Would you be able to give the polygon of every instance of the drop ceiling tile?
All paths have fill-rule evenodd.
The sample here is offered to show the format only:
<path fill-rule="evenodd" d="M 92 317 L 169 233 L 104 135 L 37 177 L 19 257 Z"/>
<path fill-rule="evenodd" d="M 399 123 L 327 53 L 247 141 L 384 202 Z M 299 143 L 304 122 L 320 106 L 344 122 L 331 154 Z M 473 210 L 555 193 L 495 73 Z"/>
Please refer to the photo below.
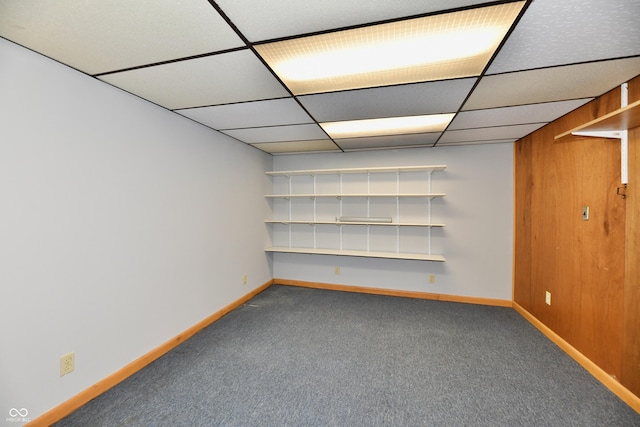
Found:
<path fill-rule="evenodd" d="M 437 147 L 443 146 L 447 146 L 470 145 L 488 144 L 507 143 L 512 143 L 518 140 L 520 138 L 512 138 L 508 139 L 493 140 L 479 141 L 474 141 L 452 142 L 448 142 L 446 143 L 442 142 L 438 142 Z"/>
<path fill-rule="evenodd" d="M 294 141 L 284 142 L 264 143 L 250 144 L 253 146 L 268 153 L 277 154 L 291 153 L 312 152 L 324 152 L 328 151 L 337 152 L 342 152 L 331 140 L 312 140 L 310 141 Z"/>
<path fill-rule="evenodd" d="M 302 96 L 298 98 L 313 117 L 319 122 L 366 119 L 373 118 L 421 115 L 453 112 L 457 111 L 477 79 L 473 78 L 464 79 L 403 85 Z"/>
<path fill-rule="evenodd" d="M 545 67 L 550 66 L 640 55 L 640 26 L 638 22 L 640 6 L 636 0 L 617 0 L 613 1 L 591 0 L 535 0 L 531 4 L 513 32 L 488 70 L 488 74 Z"/>
<path fill-rule="evenodd" d="M 391 2 L 387 0 L 336 0 L 314 1 L 285 0 L 273 1 L 236 0 L 220 0 L 216 2 L 246 37 L 252 42 L 289 36 L 299 34 L 303 34 L 386 20 L 487 3 L 487 1 L 461 0 L 432 0 L 428 2 L 421 0 L 404 0 L 400 2 Z"/>
<path fill-rule="evenodd" d="M 437 144 L 441 144 L 460 142 L 479 142 L 493 140 L 507 140 L 511 139 L 515 140 L 523 137 L 545 125 L 547 123 L 533 123 L 535 124 L 516 125 L 476 129 L 454 130 L 447 130 Z"/>
<path fill-rule="evenodd" d="M 466 129 L 521 124 L 534 123 L 550 122 L 590 101 L 593 97 L 584 99 L 527 105 L 511 107 L 504 107 L 492 109 L 465 111 L 458 113 L 447 130 Z"/>
<path fill-rule="evenodd" d="M 250 50 L 243 50 L 234 52 L 194 59 L 106 75 L 98 78 L 169 109 L 177 109 L 255 100 L 285 97 L 289 94 Z"/>
<path fill-rule="evenodd" d="M 577 99 L 598 96 L 634 77 L 640 73 L 640 57 L 534 70 L 488 76 L 483 77 L 464 106 L 462 110 L 471 110 L 564 100 Z"/>
<path fill-rule="evenodd" d="M 350 150 L 384 148 L 393 148 L 415 146 L 432 146 L 437 140 L 441 133 L 429 133 L 405 135 L 370 137 L 357 138 L 335 139 L 336 143 L 345 151 Z"/>
<path fill-rule="evenodd" d="M 329 139 L 323 131 L 317 124 L 304 124 L 302 125 L 295 125 L 239 129 L 234 129 L 223 131 L 226 134 L 246 143 L 253 144 L 264 142 L 278 142 L 297 141 L 312 140 Z"/>
<path fill-rule="evenodd" d="M 312 123 L 314 122 L 310 117 L 298 104 L 293 98 L 240 103 L 198 108 L 178 110 L 176 112 L 215 129 L 229 129 Z"/>
<path fill-rule="evenodd" d="M 207 1 L 178 2 L 171 0 L 102 1 L 68 0 L 62 1 L 40 0 L 30 0 L 29 2 L 3 1 L 0 16 L 0 35 L 8 39 L 90 74 L 105 72 L 243 46 L 243 42 Z"/>

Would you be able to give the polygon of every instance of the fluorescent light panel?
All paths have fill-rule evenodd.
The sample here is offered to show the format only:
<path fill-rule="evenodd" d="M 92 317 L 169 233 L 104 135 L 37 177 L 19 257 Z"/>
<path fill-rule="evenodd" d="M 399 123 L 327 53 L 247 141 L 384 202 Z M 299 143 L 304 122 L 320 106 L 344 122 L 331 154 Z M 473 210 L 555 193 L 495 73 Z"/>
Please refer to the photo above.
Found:
<path fill-rule="evenodd" d="M 523 7 L 524 1 L 505 4 L 413 19 L 260 45 L 255 46 L 258 52 L 295 95 L 369 87 L 476 76 L 480 74 Z"/>
<path fill-rule="evenodd" d="M 333 151 L 341 151 L 332 141 L 327 139 L 327 140 L 295 141 L 279 142 L 257 143 L 251 145 L 261 150 L 271 154 L 288 153 L 310 152 Z"/>
<path fill-rule="evenodd" d="M 435 132 L 440 132 L 445 129 L 454 116 L 454 113 L 442 114 L 413 116 L 346 121 L 326 122 L 320 124 L 325 131 L 330 137 L 335 139 L 390 135 L 409 134 Z"/>

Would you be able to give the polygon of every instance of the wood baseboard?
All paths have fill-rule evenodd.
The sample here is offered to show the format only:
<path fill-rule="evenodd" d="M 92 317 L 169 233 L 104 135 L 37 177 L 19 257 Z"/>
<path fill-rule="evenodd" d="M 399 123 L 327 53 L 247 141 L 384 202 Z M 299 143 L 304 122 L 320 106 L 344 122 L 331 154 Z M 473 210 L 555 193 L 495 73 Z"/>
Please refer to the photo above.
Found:
<path fill-rule="evenodd" d="M 26 424 L 31 427 L 49 426 L 58 421 L 151 363 L 200 331 L 274 284 L 305 287 L 319 289 L 342 291 L 443 301 L 507 307 L 512 307 L 566 353 L 575 360 L 604 385 L 637 412 L 640 413 L 640 398 L 627 389 L 545 325 L 518 304 L 514 302 L 506 300 L 456 296 L 451 295 L 364 287 L 280 279 L 274 279 L 265 283 L 253 291 L 204 319 L 182 333 L 125 366 L 92 386 Z"/>
<path fill-rule="evenodd" d="M 273 284 L 272 279 L 249 293 L 194 325 L 180 334 L 137 359 L 85 390 L 26 424 L 30 427 L 48 426 L 60 420 L 85 404 L 108 390 L 148 365 L 197 333 L 266 289 Z"/>
<path fill-rule="evenodd" d="M 591 374 L 594 377 L 638 413 L 640 413 L 640 398 L 627 389 L 614 378 L 580 352 L 521 306 L 513 301 L 513 308 L 534 326 Z"/>
<path fill-rule="evenodd" d="M 464 303 L 505 307 L 512 307 L 512 301 L 508 300 L 461 296 L 443 294 L 387 289 L 334 284 L 300 281 L 276 278 L 272 280 L 274 284 L 304 287 L 319 289 L 371 294 L 412 298 Z"/>

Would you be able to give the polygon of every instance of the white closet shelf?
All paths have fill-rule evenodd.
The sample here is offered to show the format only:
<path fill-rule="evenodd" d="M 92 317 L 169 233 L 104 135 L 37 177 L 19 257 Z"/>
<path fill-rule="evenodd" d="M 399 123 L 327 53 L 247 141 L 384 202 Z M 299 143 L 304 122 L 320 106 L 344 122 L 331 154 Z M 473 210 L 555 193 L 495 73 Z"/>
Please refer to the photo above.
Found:
<path fill-rule="evenodd" d="M 592 120 L 566 132 L 556 135 L 555 138 L 557 140 L 570 135 L 576 132 L 594 132 L 621 131 L 631 129 L 640 126 L 640 100 L 635 102 L 596 119 Z"/>
<path fill-rule="evenodd" d="M 287 253 L 292 253 L 324 255 L 351 256 L 375 258 L 403 259 L 410 260 L 418 260 L 444 262 L 445 258 L 441 255 L 410 253 L 384 252 L 377 252 L 357 250 L 324 249 L 310 248 L 269 247 L 265 249 L 266 252 Z"/>
<path fill-rule="evenodd" d="M 445 224 L 410 223 L 377 222 L 368 222 L 364 221 L 358 222 L 324 221 L 315 221 L 311 220 L 307 221 L 301 220 L 292 221 L 286 220 L 265 220 L 264 223 L 277 224 L 283 224 L 288 225 L 288 224 L 329 225 L 335 225 L 339 226 L 348 225 L 363 225 L 386 226 L 418 227 L 445 227 Z"/>
<path fill-rule="evenodd" d="M 365 198 L 369 197 L 374 198 L 393 198 L 397 197 L 406 198 L 428 198 L 445 197 L 446 193 L 382 193 L 368 194 L 364 193 L 356 194 L 347 194 L 329 193 L 315 194 L 312 193 L 308 194 L 269 194 L 264 196 L 267 198 L 280 198 L 284 199 L 295 198 L 340 198 Z"/>
<path fill-rule="evenodd" d="M 305 170 L 283 171 L 272 171 L 266 172 L 267 175 L 274 176 L 286 176 L 309 175 L 338 174 L 345 174 L 366 173 L 370 172 L 374 173 L 389 172 L 414 172 L 441 171 L 446 169 L 446 165 L 432 165 L 428 166 L 417 166 L 395 167 L 356 168 L 336 169 L 323 169 Z"/>

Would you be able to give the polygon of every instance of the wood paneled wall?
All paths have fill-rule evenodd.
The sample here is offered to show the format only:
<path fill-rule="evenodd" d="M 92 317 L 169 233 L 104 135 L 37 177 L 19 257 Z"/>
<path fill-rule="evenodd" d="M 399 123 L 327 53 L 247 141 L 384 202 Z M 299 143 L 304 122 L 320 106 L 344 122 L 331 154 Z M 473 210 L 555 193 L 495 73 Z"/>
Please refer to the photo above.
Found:
<path fill-rule="evenodd" d="M 546 126 L 515 144 L 515 230 L 514 301 L 520 305 L 635 394 L 640 396 L 640 271 L 638 252 L 640 248 L 640 191 L 637 186 L 640 179 L 640 131 L 630 131 L 631 158 L 629 183 L 626 200 L 616 193 L 620 184 L 620 145 L 619 140 L 570 136 L 556 142 L 553 136 L 620 108 L 620 87 L 608 93 Z M 640 98 L 640 76 L 629 82 L 629 103 Z M 583 222 L 581 209 L 589 206 L 590 219 Z M 545 291 L 551 292 L 551 306 L 545 303 Z"/>
<path fill-rule="evenodd" d="M 640 128 L 635 128 L 629 132 L 629 182 L 626 199 L 627 203 L 625 240 L 626 255 L 625 260 L 624 311 L 623 348 L 622 353 L 622 374 L 623 384 L 640 397 Z M 640 99 L 640 81 L 630 87 L 629 99 Z"/>

